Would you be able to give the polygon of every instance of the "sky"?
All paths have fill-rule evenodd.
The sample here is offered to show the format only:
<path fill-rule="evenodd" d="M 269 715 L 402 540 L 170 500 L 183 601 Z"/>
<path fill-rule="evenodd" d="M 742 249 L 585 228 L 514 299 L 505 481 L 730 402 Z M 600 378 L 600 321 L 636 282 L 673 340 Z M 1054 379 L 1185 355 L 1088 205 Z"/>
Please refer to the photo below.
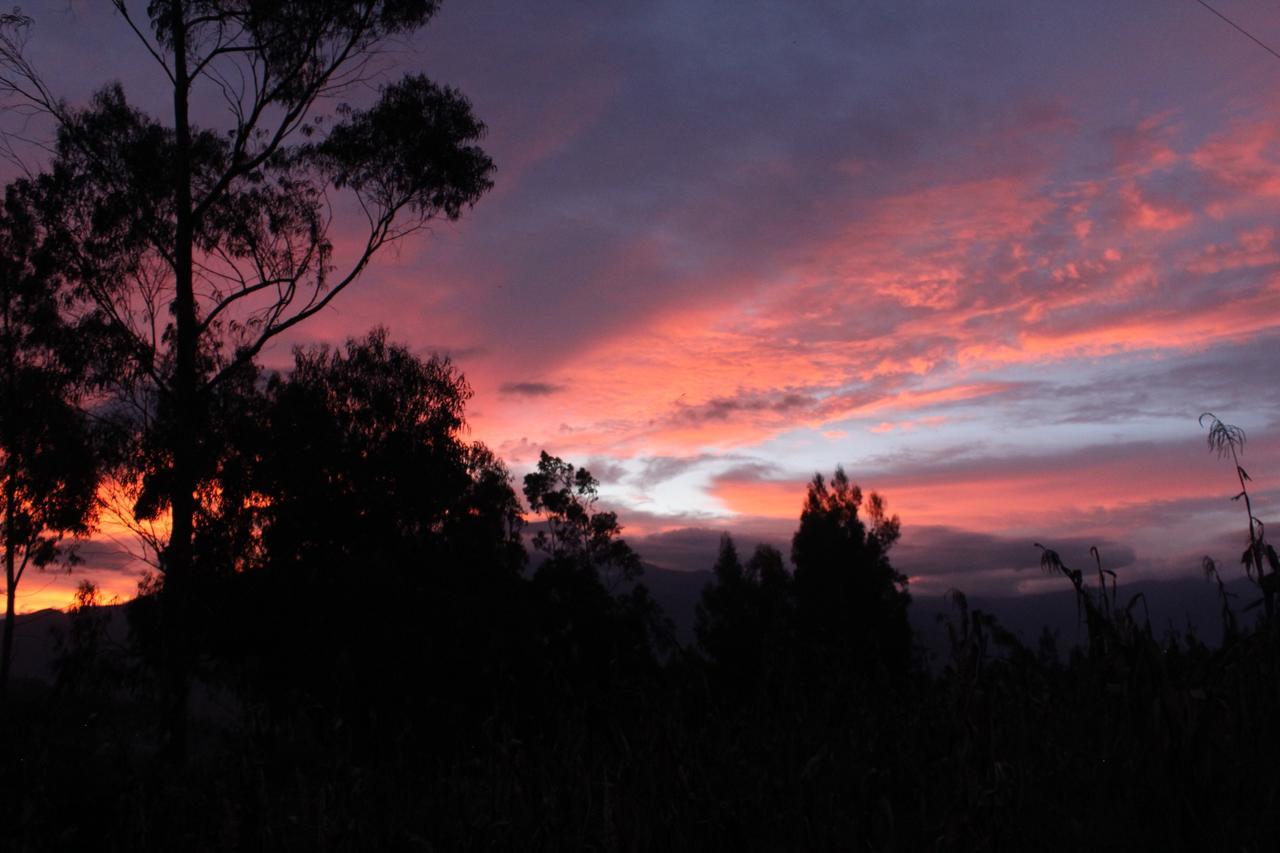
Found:
<path fill-rule="evenodd" d="M 903 536 L 893 556 L 916 592 L 1015 595 L 1062 583 L 1039 574 L 1036 541 L 1060 550 L 1069 565 L 1085 565 L 1091 544 L 1124 582 L 1192 574 L 1209 553 L 1234 574 L 1247 534 L 1231 466 L 1208 452 L 1197 416 L 1208 410 L 1243 428 L 1257 516 L 1273 519 L 1280 496 L 1280 61 L 1197 2 L 648 2 L 447 0 L 430 27 L 382 56 L 388 75 L 420 71 L 464 91 L 489 129 L 485 145 L 497 164 L 494 189 L 461 218 L 386 252 L 336 305 L 265 354 L 267 364 L 287 365 L 290 345 L 340 341 L 381 324 L 420 354 L 447 353 L 471 382 L 470 435 L 496 450 L 518 478 L 546 451 L 591 470 L 641 556 L 664 568 L 709 569 L 721 533 L 787 548 L 810 477 L 839 466 L 901 516 Z M 53 87 L 75 104 L 114 78 L 138 104 L 163 110 L 165 90 L 141 49 L 106 4 L 47 0 L 23 8 L 36 19 L 29 48 Z M 108 522 L 75 575 L 33 575 L 19 592 L 21 610 L 65 603 L 80 576 L 95 579 L 107 595 L 131 595 L 138 568 L 126 534 Z M 1215 0 L 1215 7 L 1264 42 L 1280 49 L 1280 17 L 1268 1 Z"/>

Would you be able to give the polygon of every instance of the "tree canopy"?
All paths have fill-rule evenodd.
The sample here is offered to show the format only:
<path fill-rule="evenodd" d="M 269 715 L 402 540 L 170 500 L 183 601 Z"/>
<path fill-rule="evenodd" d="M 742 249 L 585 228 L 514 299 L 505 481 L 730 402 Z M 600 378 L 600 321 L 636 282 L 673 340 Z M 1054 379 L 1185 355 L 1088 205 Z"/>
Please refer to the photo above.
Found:
<path fill-rule="evenodd" d="M 95 493 L 101 468 L 92 444 L 91 425 L 81 406 L 93 380 L 87 356 L 93 345 L 103 343 L 93 330 L 64 316 L 65 282 L 43 246 L 41 227 L 32 209 L 28 183 L 22 182 L 8 186 L 0 212 L 0 530 L 5 574 L 6 614 L 0 662 L 0 693 L 7 688 L 14 634 L 15 606 L 18 587 L 29 566 L 44 567 L 59 559 L 64 536 L 87 534 L 96 514 Z"/>
<path fill-rule="evenodd" d="M 884 668 L 891 672 L 905 672 L 911 656 L 911 637 L 906 611 L 909 600 L 906 577 L 893 568 L 887 555 L 900 534 L 899 518 L 888 515 L 884 499 L 872 492 L 865 501 L 862 491 L 839 467 L 829 482 L 817 473 L 808 487 L 798 528 L 792 540 L 791 558 L 795 568 L 795 591 L 802 629 L 817 641 L 831 646 L 860 668 Z"/>

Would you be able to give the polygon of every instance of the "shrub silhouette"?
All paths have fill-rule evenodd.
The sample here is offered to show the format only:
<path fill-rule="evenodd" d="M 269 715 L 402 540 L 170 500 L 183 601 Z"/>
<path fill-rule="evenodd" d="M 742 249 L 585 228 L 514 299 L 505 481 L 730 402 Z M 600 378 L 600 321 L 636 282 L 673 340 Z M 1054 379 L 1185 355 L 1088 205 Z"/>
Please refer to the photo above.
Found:
<path fill-rule="evenodd" d="M 1230 458 L 1240 490 L 1231 500 L 1242 500 L 1248 522 L 1248 544 L 1240 558 L 1248 577 L 1257 584 L 1262 594 L 1261 599 L 1250 606 L 1262 605 L 1268 624 L 1274 623 L 1277 609 L 1277 599 L 1280 595 L 1280 554 L 1265 540 L 1265 526 L 1254 514 L 1252 500 L 1247 484 L 1252 479 L 1240 463 L 1239 457 L 1243 452 L 1247 436 L 1241 427 L 1225 423 L 1210 412 L 1200 415 L 1199 422 L 1203 426 L 1208 422 L 1207 442 L 1209 449 L 1221 458 Z"/>

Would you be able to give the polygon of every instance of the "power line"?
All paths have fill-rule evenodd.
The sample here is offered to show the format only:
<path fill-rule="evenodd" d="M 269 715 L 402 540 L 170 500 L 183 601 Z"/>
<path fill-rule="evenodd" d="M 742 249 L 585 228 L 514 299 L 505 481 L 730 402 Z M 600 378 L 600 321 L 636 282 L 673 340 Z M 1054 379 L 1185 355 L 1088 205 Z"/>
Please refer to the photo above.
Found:
<path fill-rule="evenodd" d="M 1222 13 L 1209 4 L 1206 0 L 1195 0 L 1201 5 L 1225 22 L 1257 44 L 1277 59 L 1280 59 L 1280 53 L 1273 49 Z"/>

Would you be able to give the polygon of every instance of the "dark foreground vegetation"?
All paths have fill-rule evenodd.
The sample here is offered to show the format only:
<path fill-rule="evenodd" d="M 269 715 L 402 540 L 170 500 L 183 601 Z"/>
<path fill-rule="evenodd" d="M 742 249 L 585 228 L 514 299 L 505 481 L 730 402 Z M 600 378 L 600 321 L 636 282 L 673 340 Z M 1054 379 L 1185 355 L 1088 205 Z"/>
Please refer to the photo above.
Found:
<path fill-rule="evenodd" d="M 789 558 L 765 545 L 744 558 L 727 536 L 697 611 L 696 644 L 681 648 L 641 583 L 639 558 L 620 537 L 617 518 L 596 508 L 596 483 L 587 472 L 547 455 L 522 484 L 525 501 L 541 520 L 527 527 L 505 468 L 483 448 L 460 439 L 466 384 L 443 360 L 421 361 L 377 334 L 339 350 L 300 352 L 295 371 L 244 385 L 250 419 L 225 419 L 230 435 L 219 458 L 220 497 L 201 521 L 199 591 L 185 628 L 193 694 L 186 756 L 172 755 L 160 576 L 128 607 L 128 643 L 112 643 L 88 588 L 70 619 L 53 684 L 19 683 L 3 709 L 0 846 L 13 850 L 375 850 L 1270 849 L 1279 821 L 1280 642 L 1273 614 L 1277 557 L 1255 525 L 1244 560 L 1258 591 L 1257 604 L 1222 597 L 1222 639 L 1152 632 L 1139 598 L 1121 602 L 1100 557 L 1088 577 L 1045 548 L 1042 566 L 1075 588 L 1087 643 L 1062 651 L 1048 632 L 1033 650 L 954 593 L 950 659 L 928 668 L 908 627 L 906 582 L 888 562 L 900 523 L 841 473 L 810 483 Z"/>
<path fill-rule="evenodd" d="M 695 645 L 683 648 L 642 584 L 641 566 L 587 472 L 545 453 L 518 493 L 501 460 L 463 436 L 467 384 L 446 359 L 421 359 L 377 332 L 343 347 L 300 350 L 291 371 L 264 372 L 258 355 L 359 280 L 380 250 L 472 206 L 492 185 L 494 165 L 478 145 L 485 129 L 462 94 L 419 75 L 383 82 L 383 62 L 437 11 L 434 0 L 114 0 L 173 113 L 160 119 L 135 107 L 117 83 L 74 107 L 49 90 L 23 52 L 32 23 L 18 11 L 0 14 L 0 97 L 23 133 L 0 137 L 0 156 L 16 162 L 42 125 L 52 130 L 0 205 L 0 528 L 8 603 L 0 681 L 0 851 L 681 850 L 1273 850 L 1280 816 L 1280 620 L 1275 607 L 1280 566 L 1249 506 L 1238 431 L 1210 419 L 1210 444 L 1234 460 L 1250 525 L 1244 565 L 1260 602 L 1233 604 L 1222 583 L 1222 642 L 1212 650 L 1193 635 L 1155 635 L 1137 600 L 1122 602 L 1099 557 L 1096 581 L 1045 547 L 1042 565 L 1075 591 L 1088 642 L 1062 655 L 1050 636 L 1031 650 L 956 594 L 948 662 L 926 667 L 909 626 L 906 582 L 888 560 L 900 522 L 839 472 L 809 485 L 789 556 L 764 546 L 744 558 L 727 538 L 698 611 Z M 156 566 L 129 607 L 127 641 L 114 643 L 89 587 L 72 615 L 52 685 L 9 679 L 14 594 L 26 570 L 72 559 L 67 545 L 109 511 L 133 526 Z M 345 209 L 364 227 L 330 238 L 331 218 Z"/>

